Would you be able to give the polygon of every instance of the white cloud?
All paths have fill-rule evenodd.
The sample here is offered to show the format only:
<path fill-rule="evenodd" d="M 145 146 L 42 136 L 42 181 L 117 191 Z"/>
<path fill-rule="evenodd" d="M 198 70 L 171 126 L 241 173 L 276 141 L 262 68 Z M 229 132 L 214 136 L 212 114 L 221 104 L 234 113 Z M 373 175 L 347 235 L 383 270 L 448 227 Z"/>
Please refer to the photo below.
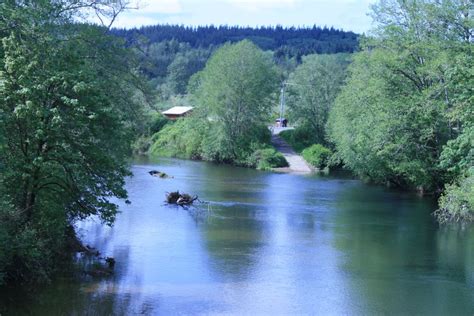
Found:
<path fill-rule="evenodd" d="M 113 27 L 122 28 L 130 28 L 143 26 L 148 25 L 155 25 L 160 23 L 160 20 L 154 18 L 141 15 L 134 15 L 126 13 L 120 15 L 115 22 L 114 21 Z"/>
<path fill-rule="evenodd" d="M 257 11 L 265 9 L 269 9 L 289 7 L 293 7 L 299 0 L 224 0 L 228 3 L 239 8 L 250 11 Z"/>
<path fill-rule="evenodd" d="M 134 0 L 129 7 L 133 8 L 119 15 L 113 26 L 121 28 L 129 28 L 138 27 L 146 25 L 156 25 L 163 21 L 163 16 L 179 14 L 183 11 L 180 0 Z"/>

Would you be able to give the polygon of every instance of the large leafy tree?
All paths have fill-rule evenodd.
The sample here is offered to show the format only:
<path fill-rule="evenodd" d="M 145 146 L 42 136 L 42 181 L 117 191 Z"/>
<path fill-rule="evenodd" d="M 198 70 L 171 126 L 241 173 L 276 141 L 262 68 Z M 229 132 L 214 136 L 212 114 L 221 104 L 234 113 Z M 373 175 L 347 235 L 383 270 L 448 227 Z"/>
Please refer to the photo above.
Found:
<path fill-rule="evenodd" d="M 433 1 L 427 0 L 383 0 L 373 7 L 373 16 L 377 25 L 371 36 L 363 41 L 362 48 L 350 69 L 350 78 L 336 102 L 330 117 L 330 135 L 346 165 L 360 175 L 381 182 L 390 182 L 401 186 L 432 190 L 441 189 L 448 176 L 446 168 L 439 165 L 440 156 L 449 140 L 456 139 L 467 131 L 469 124 L 467 117 L 472 111 L 472 94 L 465 78 L 473 77 L 469 65 L 472 35 L 472 2 L 460 0 Z M 452 161 L 460 160 L 452 155 Z"/>
<path fill-rule="evenodd" d="M 251 143 L 260 141 L 258 131 L 266 121 L 275 96 L 278 80 L 277 73 L 270 57 L 249 41 L 245 40 L 235 44 L 226 44 L 211 57 L 203 71 L 199 73 L 193 80 L 197 82 L 194 93 L 198 106 L 198 110 L 209 123 L 208 131 L 203 146 L 204 158 L 211 160 L 224 161 L 236 161 L 248 155 L 251 150 Z"/>
<path fill-rule="evenodd" d="M 288 104 L 290 112 L 290 119 L 301 125 L 311 133 L 313 143 L 325 143 L 325 129 L 329 111 L 333 104 L 340 90 L 346 75 L 346 69 L 349 63 L 349 56 L 346 54 L 338 54 L 336 55 L 311 55 L 303 57 L 303 61 L 301 65 L 297 67 L 288 80 Z"/>
<path fill-rule="evenodd" d="M 125 198 L 124 177 L 128 175 L 127 159 L 134 129 L 131 119 L 140 113 L 136 88 L 140 81 L 132 70 L 130 57 L 118 42 L 107 35 L 107 28 L 73 23 L 79 10 L 94 9 L 99 16 L 113 18 L 125 5 L 118 1 L 12 1 L 0 3 L 0 137 L 0 190 L 1 208 L 0 221 L 3 231 L 0 235 L 1 248 L 9 249 L 8 256 L 0 259 L 0 268 L 8 278 L 46 277 L 57 253 L 63 248 L 68 227 L 77 220 L 96 215 L 107 223 L 112 223 L 118 208 L 109 200 L 113 197 Z"/>

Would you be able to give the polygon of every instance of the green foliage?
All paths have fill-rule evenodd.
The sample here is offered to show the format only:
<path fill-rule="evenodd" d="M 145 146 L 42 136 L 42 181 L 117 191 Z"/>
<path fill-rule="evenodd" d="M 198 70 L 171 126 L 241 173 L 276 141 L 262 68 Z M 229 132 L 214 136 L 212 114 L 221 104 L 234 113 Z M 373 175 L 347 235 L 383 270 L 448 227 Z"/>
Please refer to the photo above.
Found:
<path fill-rule="evenodd" d="M 306 148 L 314 144 L 314 137 L 310 128 L 308 128 L 304 125 L 296 128 L 297 129 L 283 131 L 279 134 L 296 152 L 300 153 Z"/>
<path fill-rule="evenodd" d="M 202 155 L 202 144 L 207 128 L 203 122 L 192 117 L 183 118 L 168 124 L 160 131 L 152 136 L 152 145 L 150 149 L 150 153 L 155 156 L 176 157 L 190 159 L 201 159 Z"/>
<path fill-rule="evenodd" d="M 9 229 L 10 224 L 8 223 L 7 214 L 8 211 L 4 205 L 0 205 L 0 250 L 1 248 L 0 255 L 0 287 L 5 283 L 5 279 L 7 275 L 7 268 L 11 263 L 12 254 L 11 242 L 12 237 L 10 235 L 11 233 Z"/>
<path fill-rule="evenodd" d="M 308 27 L 291 27 L 271 26 L 267 27 L 263 26 L 257 28 L 225 25 L 217 26 L 211 25 L 207 26 L 191 27 L 179 25 L 162 24 L 131 29 L 113 29 L 112 33 L 125 39 L 133 46 L 137 46 L 140 51 L 150 58 L 150 70 L 157 68 L 163 71 L 166 66 L 167 58 L 159 58 L 167 53 L 175 51 L 179 45 L 185 45 L 191 49 L 210 49 L 231 42 L 235 43 L 245 39 L 250 40 L 262 50 L 274 52 L 274 59 L 278 61 L 286 59 L 296 59 L 300 60 L 302 55 L 317 54 L 326 54 L 356 51 L 358 35 L 352 32 L 346 32 L 332 28 L 312 26 Z"/>
<path fill-rule="evenodd" d="M 165 116 L 160 113 L 156 113 L 152 115 L 150 119 L 149 129 L 149 133 L 152 135 L 160 131 L 169 121 Z"/>
<path fill-rule="evenodd" d="M 346 69 L 350 60 L 350 56 L 346 54 L 338 54 L 336 55 L 313 55 L 305 56 L 301 65 L 297 67 L 288 80 L 288 107 L 290 120 L 301 126 L 308 130 L 307 135 L 311 137 L 311 143 L 326 143 L 325 129 L 329 111 L 333 104 L 335 99 L 339 92 L 346 76 Z"/>
<path fill-rule="evenodd" d="M 253 152 L 249 157 L 246 164 L 247 166 L 261 170 L 270 170 L 274 168 L 288 167 L 288 163 L 282 154 L 278 152 L 273 148 L 261 148 L 263 149 L 258 149 Z"/>
<path fill-rule="evenodd" d="M 464 177 L 456 184 L 447 185 L 444 193 L 439 200 L 439 208 L 434 214 L 441 223 L 451 222 L 470 221 L 474 221 L 474 168 L 471 168 L 468 176 Z"/>
<path fill-rule="evenodd" d="M 243 163 L 252 152 L 252 144 L 266 142 L 269 138 L 269 131 L 264 125 L 266 121 L 266 116 L 272 104 L 272 97 L 277 87 L 276 72 L 270 56 L 264 53 L 249 41 L 243 41 L 236 44 L 225 45 L 216 52 L 207 63 L 203 71 L 194 76 L 191 81 L 194 101 L 197 105 L 192 118 L 182 120 L 174 126 L 164 130 L 156 136 L 152 151 L 157 154 L 200 158 L 206 160 L 220 162 L 239 164 Z"/>
<path fill-rule="evenodd" d="M 315 144 L 303 150 L 302 153 L 304 159 L 313 166 L 319 169 L 323 169 L 328 167 L 332 154 L 331 150 L 327 148 L 320 144 Z"/>
<path fill-rule="evenodd" d="M 474 165 L 474 126 L 470 126 L 464 128 L 458 137 L 447 142 L 446 146 L 444 146 L 440 158 L 439 166 L 448 172 L 448 179 L 451 180 L 463 176 L 468 169 Z"/>
<path fill-rule="evenodd" d="M 191 76 L 202 69 L 205 65 L 209 57 L 210 53 L 209 51 L 197 50 L 192 50 L 185 53 L 178 54 L 173 61 L 168 67 L 167 82 L 166 82 L 168 87 L 171 91 L 170 92 L 175 95 L 182 95 L 186 93 L 188 82 Z"/>
<path fill-rule="evenodd" d="M 26 281 L 43 280 L 49 276 L 64 246 L 66 226 L 92 215 L 111 225 L 118 210 L 110 198 L 126 198 L 127 194 L 123 187 L 125 177 L 130 175 L 127 162 L 134 133 L 140 128 L 134 123 L 142 121 L 141 99 L 141 79 L 133 72 L 134 59 L 123 47 L 121 42 L 106 35 L 107 29 L 95 26 L 72 23 L 77 13 L 71 7 L 96 7 L 117 9 L 121 2 L 92 1 L 78 1 L 72 6 L 66 1 L 53 1 L 29 2 L 7 1 L 0 4 L 0 115 L 0 225 L 0 240 L 2 273 L 9 280 Z M 3 253 L 3 248 L 11 251 Z"/>
<path fill-rule="evenodd" d="M 167 100 L 174 96 L 186 94 L 186 88 L 190 77 L 195 73 L 201 70 L 210 56 L 214 49 L 213 47 L 205 48 L 194 48 L 187 42 L 180 42 L 175 39 L 166 40 L 159 42 L 150 42 L 145 36 L 140 36 L 135 39 L 131 45 L 136 56 L 139 60 L 140 70 L 149 78 L 152 85 L 160 92 L 160 96 L 162 100 Z"/>
<path fill-rule="evenodd" d="M 152 136 L 162 130 L 169 120 L 160 113 L 154 113 L 147 115 L 144 121 L 141 135 L 136 138 L 133 143 L 132 148 L 134 154 L 139 155 L 144 155 L 148 153 L 151 145 L 152 145 Z"/>
<path fill-rule="evenodd" d="M 138 136 L 134 141 L 132 145 L 132 151 L 134 155 L 146 155 L 148 152 L 151 145 L 151 140 L 149 136 L 143 135 L 142 136 Z"/>
<path fill-rule="evenodd" d="M 254 142 L 244 149 L 237 149 L 239 159 L 228 161 L 223 161 L 220 157 L 221 139 L 216 134 L 219 129 L 219 125 L 214 122 L 210 122 L 199 117 L 199 115 L 192 115 L 188 117 L 179 119 L 166 125 L 163 129 L 152 137 L 152 145 L 149 152 L 154 156 L 175 157 L 189 159 L 200 159 L 208 161 L 213 161 L 231 163 L 238 165 L 253 167 L 258 167 L 258 159 L 250 159 L 249 156 L 260 147 L 269 142 L 271 136 L 269 130 L 265 126 L 261 125 L 254 129 Z"/>
<path fill-rule="evenodd" d="M 419 187 L 433 191 L 441 188 L 446 177 L 445 165 L 439 163 L 442 150 L 461 146 L 463 156 L 468 148 L 456 141 L 445 147 L 448 141 L 460 136 L 459 132 L 467 127 L 466 116 L 472 109 L 472 79 L 472 71 L 468 61 L 472 60 L 471 45 L 465 36 L 464 27 L 473 21 L 469 15 L 454 13 L 465 12 L 469 6 L 466 2 L 452 1 L 437 2 L 429 1 L 381 1 L 374 9 L 373 15 L 377 24 L 372 37 L 363 40 L 362 51 L 355 56 L 353 64 L 349 69 L 350 77 L 331 111 L 328 126 L 330 138 L 334 143 L 339 155 L 347 166 L 360 176 L 379 182 L 390 182 L 403 187 Z M 462 159 L 446 152 L 446 160 L 461 161 Z"/>

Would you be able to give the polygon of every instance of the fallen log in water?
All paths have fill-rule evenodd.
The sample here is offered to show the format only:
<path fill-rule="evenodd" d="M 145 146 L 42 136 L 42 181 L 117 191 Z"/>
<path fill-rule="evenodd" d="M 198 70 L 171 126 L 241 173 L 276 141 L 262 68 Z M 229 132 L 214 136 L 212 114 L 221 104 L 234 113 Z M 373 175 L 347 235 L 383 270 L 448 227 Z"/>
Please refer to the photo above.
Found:
<path fill-rule="evenodd" d="M 176 204 L 182 206 L 187 205 L 191 205 L 194 201 L 198 200 L 198 196 L 192 196 L 188 194 L 182 194 L 178 191 L 174 192 L 171 192 L 166 194 L 166 200 L 168 204 Z"/>
<path fill-rule="evenodd" d="M 162 178 L 163 179 L 172 178 L 174 177 L 170 176 L 167 174 L 163 172 L 155 170 L 152 170 L 148 172 L 151 176 Z"/>

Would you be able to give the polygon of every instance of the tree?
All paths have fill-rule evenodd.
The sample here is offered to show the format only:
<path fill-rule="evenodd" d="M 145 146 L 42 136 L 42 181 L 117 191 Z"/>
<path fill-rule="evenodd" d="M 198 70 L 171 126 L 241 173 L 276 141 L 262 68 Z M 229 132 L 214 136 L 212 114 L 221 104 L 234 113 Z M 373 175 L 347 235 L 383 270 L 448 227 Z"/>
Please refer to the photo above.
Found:
<path fill-rule="evenodd" d="M 197 72 L 201 70 L 205 67 L 206 62 L 209 57 L 209 52 L 205 50 L 190 50 L 185 53 L 181 53 L 176 55 L 174 59 L 168 67 L 168 72 L 166 80 L 167 85 L 170 90 L 171 94 L 176 95 L 182 95 L 186 94 L 186 90 L 190 77 Z"/>
<path fill-rule="evenodd" d="M 467 221 L 474 221 L 474 167 L 471 167 L 469 171 L 459 179 L 456 183 L 448 184 L 439 201 L 439 209 L 434 212 L 437 218 L 441 223 Z"/>
<path fill-rule="evenodd" d="M 269 55 L 264 53 L 249 41 L 245 40 L 236 44 L 226 44 L 213 55 L 202 72 L 194 80 L 198 80 L 198 85 L 194 93 L 198 109 L 206 120 L 209 120 L 209 130 L 203 146 L 204 157 L 210 160 L 231 162 L 241 159 L 249 154 L 252 142 L 259 142 L 257 130 L 266 122 L 277 86 L 277 73 Z"/>
<path fill-rule="evenodd" d="M 330 114 L 329 125 L 330 136 L 346 165 L 360 175 L 378 182 L 389 182 L 400 186 L 435 191 L 442 188 L 447 175 L 445 169 L 439 165 L 440 154 L 449 140 L 455 138 L 463 128 L 461 120 L 451 118 L 456 109 L 472 111 L 472 101 L 458 103 L 459 89 L 455 78 L 467 71 L 467 62 L 459 64 L 455 63 L 471 45 L 466 27 L 472 31 L 472 19 L 467 13 L 473 6 L 467 1 L 414 1 L 384 0 L 373 7 L 373 16 L 377 24 L 371 36 L 362 42 L 362 51 L 358 53 L 350 70 L 350 77 Z"/>
<path fill-rule="evenodd" d="M 356 50 L 358 42 L 358 35 L 352 32 L 346 32 L 325 27 L 323 28 L 315 26 L 309 27 L 274 27 L 270 26 L 257 28 L 236 26 L 205 26 L 193 27 L 178 25 L 156 25 L 130 29 L 114 29 L 112 33 L 125 39 L 133 46 L 146 37 L 150 44 L 174 40 L 184 43 L 188 43 L 192 48 L 208 48 L 222 45 L 228 42 L 236 43 L 244 39 L 249 39 L 261 49 L 275 51 L 275 58 L 279 59 L 285 55 L 289 58 L 318 53 L 323 53 L 327 54 L 344 52 L 351 53 Z"/>
<path fill-rule="evenodd" d="M 107 13 L 106 8 L 110 8 L 113 20 L 116 4 L 122 9 L 122 2 L 96 1 L 46 1 L 36 2 L 8 1 L 0 4 L 0 26 L 2 42 L 0 49 L 0 203 L 0 225 L 4 230 L 0 235 L 1 249 L 7 246 L 11 251 L 0 268 L 7 278 L 21 280 L 47 277 L 64 247 L 69 226 L 76 221 L 94 215 L 111 225 L 117 212 L 117 207 L 109 198 L 126 198 L 127 194 L 123 187 L 125 177 L 129 175 L 127 159 L 134 130 L 133 118 L 140 114 L 136 87 L 141 81 L 132 70 L 130 57 L 119 42 L 108 36 L 106 28 L 71 23 L 79 8 L 93 8 L 103 3 L 99 13 Z"/>
<path fill-rule="evenodd" d="M 339 54 L 337 55 L 311 55 L 303 57 L 303 61 L 301 65 L 297 67 L 288 80 L 288 104 L 290 119 L 302 125 L 311 135 L 314 143 L 325 143 L 325 128 L 329 112 L 338 94 L 346 76 L 346 69 L 349 62 L 349 56 L 345 54 Z"/>

